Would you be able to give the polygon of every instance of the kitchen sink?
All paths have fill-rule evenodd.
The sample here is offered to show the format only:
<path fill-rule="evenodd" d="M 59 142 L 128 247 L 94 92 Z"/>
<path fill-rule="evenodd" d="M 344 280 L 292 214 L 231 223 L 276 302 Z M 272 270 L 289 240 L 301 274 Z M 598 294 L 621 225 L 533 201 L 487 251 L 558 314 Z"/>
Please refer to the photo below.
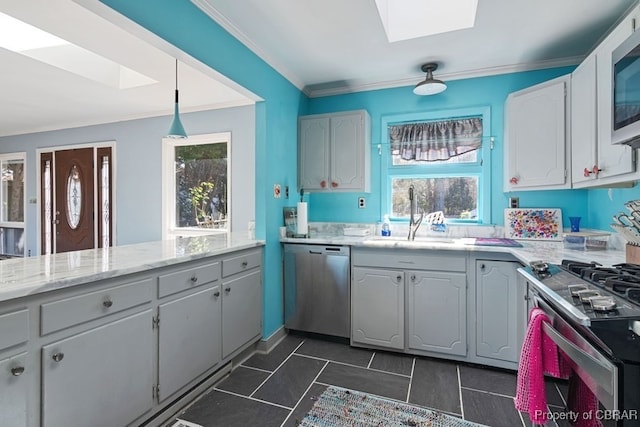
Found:
<path fill-rule="evenodd" d="M 406 236 L 374 236 L 370 239 L 367 240 L 371 242 L 376 242 L 385 243 L 383 242 L 404 243 L 409 245 L 432 244 L 461 244 L 463 240 L 446 237 L 428 236 L 416 236 L 414 241 L 409 241 Z"/>

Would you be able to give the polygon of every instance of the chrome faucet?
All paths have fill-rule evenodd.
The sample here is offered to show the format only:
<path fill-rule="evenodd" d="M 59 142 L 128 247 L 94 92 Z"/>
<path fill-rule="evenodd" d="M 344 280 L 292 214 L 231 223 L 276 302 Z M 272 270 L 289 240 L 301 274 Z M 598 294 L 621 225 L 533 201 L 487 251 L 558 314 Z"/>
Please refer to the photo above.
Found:
<path fill-rule="evenodd" d="M 422 213 L 417 221 L 414 218 L 414 213 L 417 209 L 414 193 L 414 187 L 412 183 L 409 188 L 410 213 L 409 229 L 408 240 L 412 242 L 415 238 L 415 235 L 422 221 L 424 216 L 424 212 Z"/>

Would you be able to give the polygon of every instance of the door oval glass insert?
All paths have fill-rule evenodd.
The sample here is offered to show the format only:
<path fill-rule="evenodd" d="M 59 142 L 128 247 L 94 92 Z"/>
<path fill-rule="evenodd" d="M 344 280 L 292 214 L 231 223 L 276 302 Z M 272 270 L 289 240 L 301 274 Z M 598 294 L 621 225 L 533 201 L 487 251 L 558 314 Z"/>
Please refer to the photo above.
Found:
<path fill-rule="evenodd" d="M 67 221 L 72 230 L 78 227 L 81 218 L 82 186 L 80 172 L 76 165 L 74 164 L 69 173 L 67 180 L 66 209 L 67 207 Z"/>

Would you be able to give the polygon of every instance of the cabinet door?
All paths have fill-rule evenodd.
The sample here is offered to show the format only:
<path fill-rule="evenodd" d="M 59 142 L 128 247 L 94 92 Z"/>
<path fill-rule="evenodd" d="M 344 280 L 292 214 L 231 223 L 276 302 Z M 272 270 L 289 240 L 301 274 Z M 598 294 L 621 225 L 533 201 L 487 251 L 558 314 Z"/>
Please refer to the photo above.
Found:
<path fill-rule="evenodd" d="M 127 425 L 148 411 L 152 407 L 153 350 L 152 312 L 149 310 L 44 346 L 42 350 L 42 425 L 46 427 L 75 426 L 110 427 Z"/>
<path fill-rule="evenodd" d="M 519 355 L 519 321 L 518 314 L 522 313 L 525 302 L 521 295 L 517 274 L 518 263 L 511 262 L 489 261 L 478 260 L 476 264 L 476 355 L 507 361 L 517 362 Z"/>
<path fill-rule="evenodd" d="M 32 374 L 25 371 L 26 363 L 27 353 L 22 353 L 0 361 L 0 426 L 25 427 L 28 425 L 27 409 L 27 378 Z"/>
<path fill-rule="evenodd" d="M 158 311 L 160 320 L 159 329 L 159 356 L 158 361 L 159 383 L 159 401 L 162 401 L 218 363 L 221 359 L 220 344 L 220 316 L 221 294 L 220 286 L 216 286 L 178 299 L 159 306 Z"/>
<path fill-rule="evenodd" d="M 576 184 L 595 180 L 597 175 L 592 172 L 594 165 L 597 165 L 596 148 L 597 131 L 596 106 L 596 55 L 591 55 L 571 73 L 571 129 L 572 183 Z M 592 173 L 585 173 L 585 169 Z"/>
<path fill-rule="evenodd" d="M 299 173 L 299 186 L 307 190 L 324 190 L 329 188 L 329 154 L 330 120 L 328 117 L 317 118 L 309 117 L 304 117 L 299 119 L 299 161 L 298 165 Z"/>
<path fill-rule="evenodd" d="M 333 190 L 358 190 L 362 191 L 364 186 L 364 153 L 367 148 L 364 143 L 364 113 L 338 115 L 331 118 L 330 159 L 330 185 Z"/>
<path fill-rule="evenodd" d="M 261 334 L 262 324 L 262 300 L 261 271 L 257 270 L 246 274 L 235 276 L 223 283 L 222 318 L 222 357 L 226 358 L 252 339 Z"/>
<path fill-rule="evenodd" d="M 455 355 L 465 356 L 467 348 L 466 323 L 466 275 L 461 273 L 453 273 L 422 271 L 408 271 L 408 290 L 409 348 Z"/>
<path fill-rule="evenodd" d="M 396 349 L 404 349 L 404 271 L 355 267 L 353 271 L 352 286 L 352 341 L 360 343 Z"/>
<path fill-rule="evenodd" d="M 597 141 L 598 161 L 597 166 L 600 170 L 597 178 L 603 178 L 631 173 L 635 171 L 634 150 L 628 146 L 611 144 L 612 122 L 612 52 L 623 41 L 631 35 L 633 31 L 632 15 L 615 28 L 612 32 L 596 49 L 597 63 L 597 116 L 598 136 Z"/>
<path fill-rule="evenodd" d="M 506 107 L 506 140 L 505 149 L 506 166 L 504 191 L 513 191 L 526 189 L 567 188 L 571 185 L 566 177 L 566 92 L 569 78 L 563 77 L 509 95 Z"/>

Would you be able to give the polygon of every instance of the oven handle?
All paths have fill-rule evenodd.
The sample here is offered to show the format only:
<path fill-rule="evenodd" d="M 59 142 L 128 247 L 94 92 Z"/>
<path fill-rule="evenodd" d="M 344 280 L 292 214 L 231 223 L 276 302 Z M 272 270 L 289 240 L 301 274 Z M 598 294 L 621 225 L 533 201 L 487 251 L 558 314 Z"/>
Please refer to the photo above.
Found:
<path fill-rule="evenodd" d="M 559 332 L 549 323 L 543 323 L 543 330 L 566 356 L 566 360 L 578 376 L 583 380 L 585 384 L 598 398 L 606 409 L 618 409 L 617 372 L 617 367 L 602 355 L 576 332 L 568 323 L 554 314 L 552 309 L 542 300 L 538 297 L 534 297 L 534 304 L 543 310 L 553 324 L 558 323 L 562 328 L 571 330 L 576 339 L 580 340 L 580 344 L 583 348 L 568 339 Z"/>

